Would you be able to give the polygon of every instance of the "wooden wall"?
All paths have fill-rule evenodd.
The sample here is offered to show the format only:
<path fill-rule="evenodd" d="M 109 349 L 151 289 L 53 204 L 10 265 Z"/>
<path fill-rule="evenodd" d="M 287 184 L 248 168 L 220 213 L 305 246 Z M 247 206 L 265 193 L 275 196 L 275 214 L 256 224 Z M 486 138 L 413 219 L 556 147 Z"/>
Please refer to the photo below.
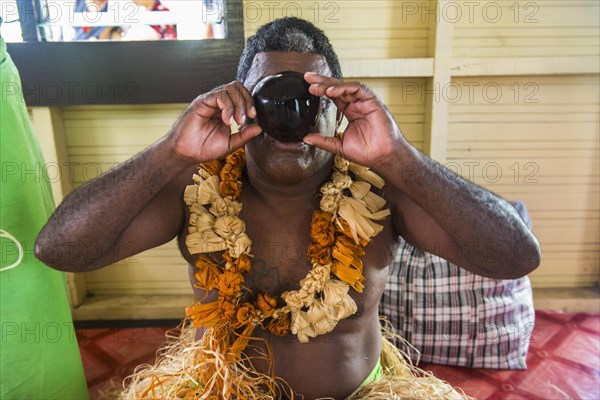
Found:
<path fill-rule="evenodd" d="M 181 112 L 185 109 L 186 105 L 143 105 L 139 106 L 93 106 L 67 107 L 62 110 L 62 115 L 67 142 L 67 152 L 72 171 L 74 188 L 125 161 L 165 134 Z M 187 265 L 182 258 L 174 241 L 167 244 L 122 261 L 108 267 L 85 274 L 87 291 L 100 294 L 180 294 L 189 293 L 190 286 L 187 274 Z"/>
<path fill-rule="evenodd" d="M 373 1 L 301 1 L 289 2 L 246 1 L 246 36 L 273 17 L 298 14 L 315 23 L 329 35 L 340 56 L 345 76 L 367 82 L 389 106 L 404 134 L 419 149 L 478 183 L 507 198 L 523 200 L 529 208 L 543 251 L 543 265 L 531 276 L 536 287 L 597 285 L 600 276 L 599 123 L 599 2 L 595 0 L 480 1 L 474 2 L 377 0 Z M 65 155 L 68 162 L 75 163 L 73 187 L 126 159 L 165 133 L 186 105 L 148 106 L 147 105 L 65 107 L 59 111 L 66 138 Z M 174 294 L 189 293 L 186 268 L 172 243 L 101 270 L 85 274 L 86 291 L 98 294 Z"/>

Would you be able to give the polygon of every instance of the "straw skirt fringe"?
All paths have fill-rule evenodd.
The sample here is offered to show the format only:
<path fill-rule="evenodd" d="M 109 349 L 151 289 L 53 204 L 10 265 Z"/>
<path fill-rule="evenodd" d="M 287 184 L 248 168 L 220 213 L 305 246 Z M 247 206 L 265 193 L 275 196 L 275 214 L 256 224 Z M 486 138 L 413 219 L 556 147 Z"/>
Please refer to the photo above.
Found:
<path fill-rule="evenodd" d="M 436 400 L 473 399 L 456 390 L 446 382 L 437 378 L 430 372 L 424 371 L 414 366 L 409 359 L 407 354 L 399 350 L 390 340 L 393 336 L 398 341 L 410 346 L 406 341 L 397 335 L 383 329 L 383 341 L 381 361 L 383 372 L 382 378 L 358 389 L 345 400 L 359 400 L 363 399 L 376 400 L 397 400 L 422 400 L 429 399 Z"/>
<path fill-rule="evenodd" d="M 247 368 L 234 365 L 228 366 L 218 372 L 222 377 L 233 382 L 228 395 L 199 389 L 196 365 L 198 360 L 199 342 L 195 342 L 195 329 L 189 326 L 184 328 L 182 333 L 176 336 L 170 333 L 170 343 L 160 350 L 155 365 L 142 365 L 125 381 L 126 387 L 120 394 L 106 397 L 119 400 L 190 399 L 274 399 L 274 395 L 259 388 L 265 387 L 265 382 L 278 386 L 282 396 L 290 396 L 290 390 L 281 389 L 282 381 L 266 375 L 249 372 Z M 412 365 L 406 354 L 395 347 L 389 339 L 399 337 L 384 330 L 384 334 L 381 361 L 383 372 L 382 378 L 358 389 L 349 396 L 347 400 L 368 399 L 372 400 L 409 399 L 420 400 L 425 399 L 440 400 L 471 399 L 463 393 L 456 390 L 447 383 Z M 208 366 L 201 363 L 201 368 Z M 238 395 L 232 395 L 237 390 Z"/>

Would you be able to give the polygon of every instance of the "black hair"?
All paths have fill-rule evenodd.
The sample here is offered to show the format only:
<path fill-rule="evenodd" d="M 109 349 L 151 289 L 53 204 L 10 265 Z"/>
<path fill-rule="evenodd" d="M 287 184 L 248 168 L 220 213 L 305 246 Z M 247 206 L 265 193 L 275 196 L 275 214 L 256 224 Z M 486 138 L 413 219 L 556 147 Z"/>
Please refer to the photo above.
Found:
<path fill-rule="evenodd" d="M 237 73 L 237 79 L 242 82 L 245 80 L 252 65 L 255 55 L 262 52 L 295 52 L 319 54 L 325 58 L 333 76 L 338 79 L 342 78 L 341 68 L 336 54 L 328 38 L 324 32 L 308 21 L 293 17 L 284 17 L 268 23 L 259 28 L 255 35 L 250 37 L 239 61 Z"/>

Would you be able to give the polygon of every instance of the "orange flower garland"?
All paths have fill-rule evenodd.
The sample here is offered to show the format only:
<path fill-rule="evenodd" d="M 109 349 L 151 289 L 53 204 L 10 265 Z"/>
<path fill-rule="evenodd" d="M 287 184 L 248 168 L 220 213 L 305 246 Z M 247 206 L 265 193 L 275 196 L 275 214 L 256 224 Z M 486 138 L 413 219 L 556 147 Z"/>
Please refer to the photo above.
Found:
<path fill-rule="evenodd" d="M 313 212 L 310 231 L 311 242 L 307 254 L 313 266 L 297 290 L 281 293 L 282 306 L 278 307 L 278 300 L 262 291 L 253 302 L 245 301 L 249 297 L 243 275 L 251 271 L 251 241 L 245 232 L 245 223 L 238 217 L 243 205 L 237 201 L 242 189 L 241 177 L 245 163 L 244 149 L 240 149 L 226 157 L 225 162 L 215 161 L 201 164 L 193 184 L 186 188 L 184 198 L 190 209 L 190 224 L 186 244 L 191 254 L 199 254 L 221 252 L 222 262 L 217 263 L 202 254 L 195 264 L 196 286 L 207 291 L 216 291 L 217 299 L 203 304 L 198 303 L 186 308 L 186 314 L 196 328 L 202 327 L 211 329 L 204 334 L 212 336 L 207 341 L 216 353 L 225 354 L 229 361 L 239 363 L 244 358 L 243 351 L 250 340 L 255 327 L 260 326 L 276 336 L 295 334 L 300 342 L 307 342 L 312 338 L 332 331 L 339 321 L 355 313 L 358 308 L 349 294 L 350 287 L 361 293 L 364 287 L 363 265 L 360 258 L 364 253 L 363 247 L 383 228 L 372 220 L 382 219 L 389 215 L 389 210 L 382 210 L 385 204 L 383 199 L 370 191 L 371 184 L 381 188 L 383 182 L 374 173 L 335 156 L 333 177 L 320 188 L 322 196 L 320 209 Z M 356 175 L 356 182 L 349 176 L 350 170 Z"/>

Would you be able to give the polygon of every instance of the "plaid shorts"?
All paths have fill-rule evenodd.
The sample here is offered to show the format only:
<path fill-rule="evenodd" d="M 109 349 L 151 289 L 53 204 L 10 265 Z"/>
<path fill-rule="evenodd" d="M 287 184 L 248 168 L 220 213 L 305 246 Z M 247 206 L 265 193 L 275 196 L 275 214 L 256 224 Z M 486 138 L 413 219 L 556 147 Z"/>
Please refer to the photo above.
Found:
<path fill-rule="evenodd" d="M 512 280 L 496 280 L 476 275 L 432 254 L 421 251 L 403 240 L 394 261 L 389 267 L 389 274 L 380 305 L 380 314 L 387 317 L 396 331 L 415 347 L 420 353 L 420 358 L 423 362 L 478 368 L 511 369 L 525 369 L 529 341 L 534 329 L 534 312 L 531 285 L 528 277 Z M 409 350 L 414 360 L 418 357 L 414 351 Z"/>

